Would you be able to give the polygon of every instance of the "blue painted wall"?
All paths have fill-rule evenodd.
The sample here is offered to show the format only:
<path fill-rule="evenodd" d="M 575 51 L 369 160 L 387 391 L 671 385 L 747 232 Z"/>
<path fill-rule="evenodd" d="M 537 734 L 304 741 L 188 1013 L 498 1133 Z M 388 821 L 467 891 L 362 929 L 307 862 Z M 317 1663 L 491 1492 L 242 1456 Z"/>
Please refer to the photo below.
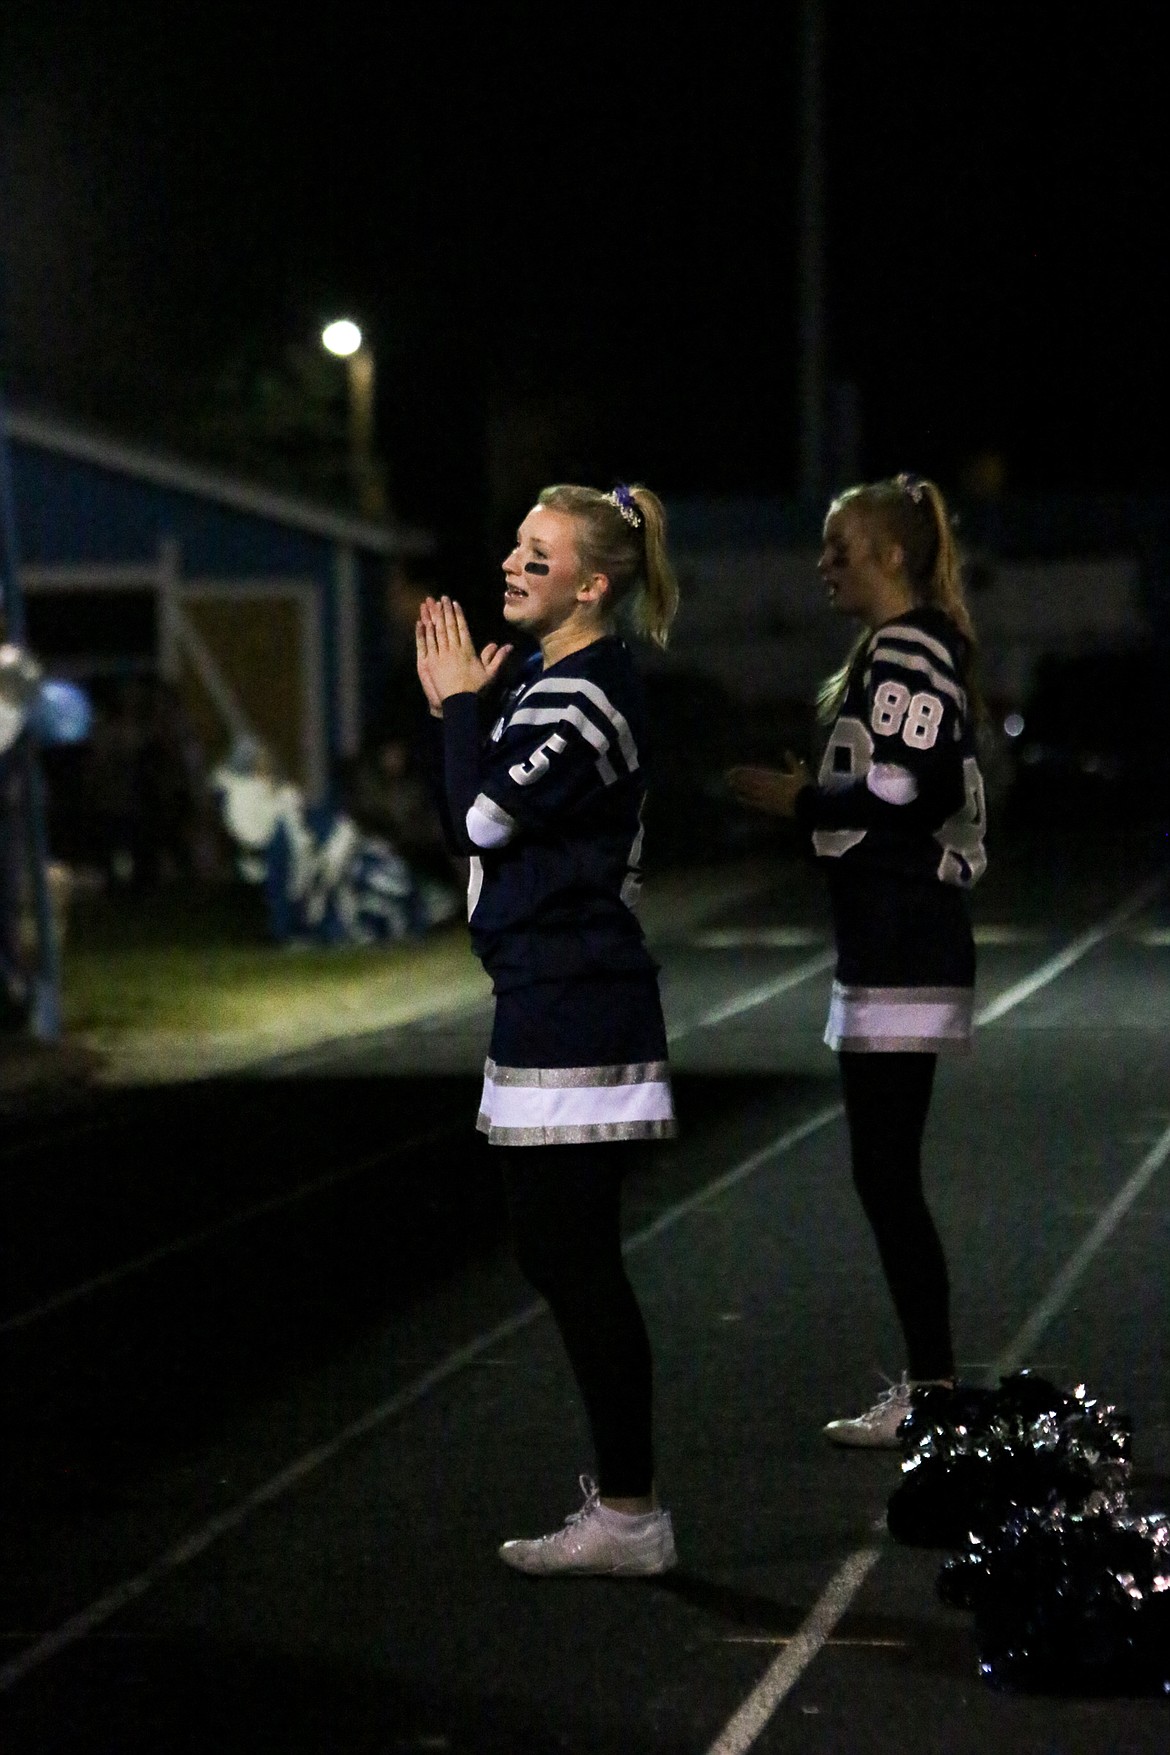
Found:
<path fill-rule="evenodd" d="M 11 446 L 21 554 L 26 566 L 153 561 L 161 538 L 172 535 L 181 542 L 184 573 L 221 575 L 286 573 L 317 576 L 325 585 L 332 580 L 333 542 L 266 517 L 225 506 L 188 491 L 157 485 L 91 462 L 68 458 L 16 440 Z"/>
<path fill-rule="evenodd" d="M 335 586 L 338 544 L 333 538 L 282 523 L 277 518 L 225 505 L 190 489 L 157 484 L 119 468 L 63 455 L 36 443 L 14 438 L 10 444 L 21 565 L 29 567 L 153 564 L 162 538 L 172 538 L 179 544 L 181 575 L 230 579 L 285 575 L 317 582 L 330 756 L 337 757 L 337 665 Z M 378 627 L 386 562 L 382 554 L 358 547 L 363 713 L 367 720 L 376 713 L 379 672 L 384 661 Z"/>

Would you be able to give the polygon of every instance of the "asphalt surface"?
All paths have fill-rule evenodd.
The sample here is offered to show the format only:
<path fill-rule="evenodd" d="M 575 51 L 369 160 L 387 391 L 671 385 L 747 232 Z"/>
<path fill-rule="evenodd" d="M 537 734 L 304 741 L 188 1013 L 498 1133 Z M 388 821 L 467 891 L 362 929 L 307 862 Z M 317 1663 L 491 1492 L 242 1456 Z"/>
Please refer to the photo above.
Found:
<path fill-rule="evenodd" d="M 758 891 L 659 936 L 683 1137 L 651 1153 L 627 1191 L 629 1258 L 656 1350 L 661 1495 L 674 1514 L 681 1566 L 662 1581 L 533 1581 L 511 1573 L 494 1558 L 499 1539 L 553 1528 L 576 1504 L 589 1446 L 553 1329 L 511 1266 L 491 1153 L 471 1134 L 487 1022 L 476 1006 L 394 1030 L 288 1056 L 247 1078 L 79 1097 L 58 1112 L 6 1118 L 0 1142 L 4 1275 L 0 1748 L 5 1752 L 455 1751 L 459 1755 L 731 1755 L 738 1751 L 1163 1751 L 1170 1743 L 1170 1703 L 995 1693 L 979 1679 L 970 1619 L 937 1601 L 938 1552 L 898 1547 L 880 1531 L 898 1457 L 832 1451 L 819 1433 L 825 1419 L 862 1408 L 903 1361 L 871 1243 L 850 1189 L 832 1057 L 820 1043 L 829 980 L 827 922 L 816 878 L 788 857 Z M 982 1381 L 1022 1363 L 1123 1406 L 1135 1423 L 1135 1499 L 1169 1508 L 1170 904 L 1166 840 L 1065 834 L 999 853 L 977 895 L 982 1023 L 973 1054 L 941 1068 L 928 1137 L 931 1194 L 950 1257 L 962 1374 Z"/>

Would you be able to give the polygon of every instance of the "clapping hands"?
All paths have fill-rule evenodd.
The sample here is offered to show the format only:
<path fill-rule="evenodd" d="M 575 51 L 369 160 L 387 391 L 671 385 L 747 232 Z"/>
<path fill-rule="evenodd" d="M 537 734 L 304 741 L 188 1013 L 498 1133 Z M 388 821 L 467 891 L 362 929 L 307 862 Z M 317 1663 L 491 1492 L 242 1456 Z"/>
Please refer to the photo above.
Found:
<path fill-rule="evenodd" d="M 416 626 L 416 650 L 418 675 L 432 715 L 442 717 L 443 701 L 454 694 L 480 691 L 492 682 L 512 649 L 510 644 L 488 643 L 480 653 L 476 651 L 464 613 L 459 603 L 445 596 L 440 599 L 429 597 L 423 600 Z"/>

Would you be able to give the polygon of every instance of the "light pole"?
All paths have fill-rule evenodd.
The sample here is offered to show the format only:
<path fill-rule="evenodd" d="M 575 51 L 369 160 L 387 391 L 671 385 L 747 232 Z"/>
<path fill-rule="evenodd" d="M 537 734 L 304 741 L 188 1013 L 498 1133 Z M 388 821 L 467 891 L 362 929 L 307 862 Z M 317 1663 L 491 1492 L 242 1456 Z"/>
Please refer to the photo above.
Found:
<path fill-rule="evenodd" d="M 375 396 L 375 364 L 373 352 L 364 341 L 360 327 L 349 318 L 330 321 L 322 330 L 321 341 L 326 350 L 345 361 L 347 370 L 350 471 L 356 503 L 363 515 L 376 518 L 384 516 L 386 509 L 385 492 L 374 458 Z"/>
<path fill-rule="evenodd" d="M 823 74 L 825 53 L 824 0 L 802 0 L 799 16 L 800 56 L 798 231 L 798 313 L 799 491 L 806 504 L 817 505 L 825 486 L 825 251 L 824 228 L 825 182 Z"/>

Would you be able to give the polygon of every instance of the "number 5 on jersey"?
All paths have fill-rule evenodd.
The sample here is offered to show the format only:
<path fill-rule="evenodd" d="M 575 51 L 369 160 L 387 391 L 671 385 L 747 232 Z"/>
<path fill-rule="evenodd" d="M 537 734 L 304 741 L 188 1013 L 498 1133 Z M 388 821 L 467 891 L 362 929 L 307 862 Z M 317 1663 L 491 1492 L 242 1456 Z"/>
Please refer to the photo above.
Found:
<path fill-rule="evenodd" d="M 509 770 L 509 778 L 519 785 L 531 785 L 549 769 L 551 755 L 561 753 L 568 747 L 566 739 L 559 732 L 554 732 L 539 745 L 524 762 L 514 764 Z"/>
<path fill-rule="evenodd" d="M 903 684 L 892 680 L 881 683 L 875 692 L 871 717 L 873 732 L 883 736 L 896 736 L 900 730 L 904 742 L 911 748 L 930 749 L 936 741 L 944 712 L 943 704 L 937 696 L 927 691 L 913 693 Z"/>

